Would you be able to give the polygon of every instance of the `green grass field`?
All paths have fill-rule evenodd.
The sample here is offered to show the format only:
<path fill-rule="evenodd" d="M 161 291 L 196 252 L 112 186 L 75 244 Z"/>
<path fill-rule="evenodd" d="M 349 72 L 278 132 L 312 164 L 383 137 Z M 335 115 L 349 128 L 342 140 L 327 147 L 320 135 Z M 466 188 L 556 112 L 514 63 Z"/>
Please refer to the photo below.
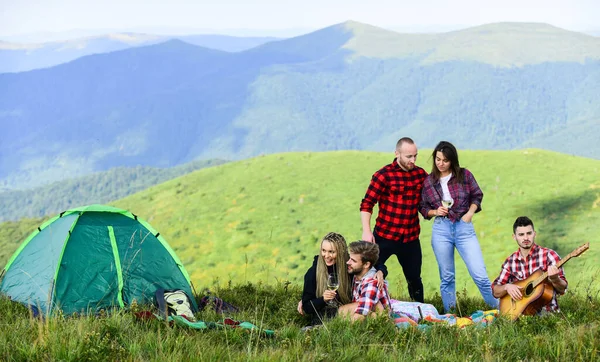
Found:
<path fill-rule="evenodd" d="M 197 288 L 230 282 L 237 284 L 261 282 L 267 284 L 285 281 L 299 283 L 317 251 L 320 238 L 330 231 L 340 232 L 350 242 L 361 238 L 359 205 L 373 172 L 393 159 L 393 154 L 352 151 L 315 153 L 287 153 L 264 156 L 200 170 L 156 186 L 115 202 L 115 206 L 129 210 L 150 222 L 173 247 L 184 264 Z M 590 250 L 564 267 L 572 287 L 579 281 L 597 273 L 600 254 L 595 247 L 600 229 L 600 161 L 539 150 L 530 149 L 514 151 L 460 151 L 461 164 L 472 171 L 484 192 L 483 210 L 474 217 L 474 223 L 481 245 L 490 278 L 495 277 L 504 258 L 517 248 L 511 236 L 512 223 L 517 216 L 528 215 L 535 221 L 539 244 L 556 249 L 563 256 L 588 240 L 591 244 Z M 1 247 L 0 262 L 6 262 L 23 238 L 37 226 L 38 219 L 27 219 L 20 223 L 0 223 Z M 439 283 L 437 267 L 430 245 L 431 221 L 422 220 L 421 242 L 424 256 L 422 275 L 427 296 L 437 292 Z M 405 296 L 405 283 L 397 260 L 389 259 L 391 292 L 398 297 Z M 476 288 L 470 279 L 462 261 L 457 259 L 457 288 L 476 294 Z M 431 167 L 430 150 L 422 150 L 417 163 L 429 171 Z"/>
<path fill-rule="evenodd" d="M 400 329 L 384 317 L 353 324 L 340 319 L 326 321 L 323 327 L 306 332 L 300 330 L 306 323 L 295 310 L 296 297 L 300 292 L 299 286 L 245 284 L 213 290 L 217 295 L 239 307 L 241 311 L 227 316 L 242 321 L 248 321 L 261 328 L 274 330 L 275 335 L 269 338 L 255 331 L 236 329 L 219 329 L 197 330 L 170 325 L 158 320 L 143 321 L 135 318 L 134 313 L 139 307 L 103 316 L 71 317 L 59 316 L 43 320 L 32 318 L 24 306 L 0 298 L 0 360 L 7 361 L 271 361 L 565 361 L 592 361 L 598 359 L 600 340 L 600 320 L 597 311 L 600 306 L 596 287 L 595 296 L 584 293 L 570 293 L 560 299 L 562 313 L 544 317 L 522 317 L 516 323 L 499 318 L 485 328 L 473 326 L 461 328 L 440 324 L 433 324 L 425 331 L 416 328 Z M 223 317 L 208 308 L 196 315 L 201 321 L 218 323 Z M 467 316 L 479 307 L 480 298 L 464 297 L 463 311 Z"/>
<path fill-rule="evenodd" d="M 359 205 L 373 172 L 394 158 L 391 154 L 345 151 L 318 153 L 289 153 L 260 157 L 199 171 L 160 185 L 118 201 L 115 205 L 129 210 L 145 218 L 164 235 L 179 255 L 196 285 L 210 285 L 217 279 L 221 282 L 231 281 L 235 283 L 289 281 L 299 283 L 318 248 L 320 238 L 330 231 L 340 232 L 349 242 L 361 238 Z M 513 220 L 519 215 L 529 215 L 536 224 L 539 243 L 556 249 L 563 256 L 588 240 L 592 243 L 590 251 L 566 266 L 566 272 L 572 284 L 581 277 L 598 272 L 599 253 L 594 247 L 600 213 L 600 161 L 537 150 L 505 151 L 464 151 L 460 153 L 462 165 L 473 172 L 484 192 L 483 211 L 473 218 L 490 277 L 495 277 L 504 258 L 516 249 L 516 244 L 511 237 Z M 421 239 L 424 255 L 423 278 L 427 294 L 437 291 L 439 281 L 436 264 L 430 245 L 431 221 L 422 221 Z M 393 292 L 404 293 L 404 279 L 397 261 L 390 259 L 388 265 Z M 461 260 L 458 264 L 457 288 L 464 287 L 471 292 L 476 290 Z M 418 163 L 428 171 L 431 167 L 430 150 L 422 151 Z"/>
<path fill-rule="evenodd" d="M 490 327 L 458 329 L 454 327 L 436 326 L 425 332 L 397 329 L 389 321 L 376 319 L 353 325 L 341 320 L 328 321 L 326 327 L 306 333 L 299 331 L 307 322 L 295 311 L 302 287 L 302 277 L 317 250 L 320 238 L 329 231 L 341 232 L 350 242 L 360 238 L 359 204 L 373 172 L 393 158 L 391 154 L 364 152 L 293 153 L 264 156 L 201 170 L 159 185 L 113 203 L 146 219 L 167 239 L 185 265 L 200 295 L 205 289 L 242 309 L 234 317 L 277 332 L 274 339 L 238 330 L 216 330 L 200 331 L 170 327 L 160 322 L 139 323 L 128 310 L 102 318 L 73 318 L 60 316 L 43 321 L 30 318 L 26 308 L 0 297 L 0 359 L 10 361 L 41 360 L 81 361 L 112 360 L 145 361 L 174 360 L 370 360 L 443 361 L 466 360 L 498 361 L 503 360 L 596 360 L 600 343 L 600 321 L 597 316 L 600 289 L 597 283 L 599 254 L 596 250 L 600 211 L 600 161 L 537 150 L 506 151 L 464 151 L 460 153 L 462 164 L 474 173 L 485 194 L 482 211 L 473 218 L 490 276 L 494 278 L 504 258 L 517 248 L 511 237 L 511 224 L 518 215 L 529 215 L 536 223 L 539 243 L 554 248 L 563 256 L 586 241 L 591 242 L 590 250 L 564 267 L 570 283 L 568 294 L 560 299 L 562 313 L 545 318 L 524 318 L 515 323 L 497 319 Z M 441 300 L 437 294 L 439 282 L 436 263 L 430 247 L 431 222 L 422 220 L 423 278 L 426 289 L 425 300 L 441 310 Z M 26 219 L 0 224 L 0 263 L 5 263 L 20 243 L 43 219 Z M 458 302 L 463 316 L 485 307 L 460 260 L 457 273 Z M 406 299 L 404 279 L 397 263 L 392 259 L 388 263 L 392 297 Z M 197 316 L 207 322 L 219 321 L 223 316 L 210 311 L 204 311 Z M 423 150 L 418 163 L 428 170 L 431 166 L 430 151 Z"/>

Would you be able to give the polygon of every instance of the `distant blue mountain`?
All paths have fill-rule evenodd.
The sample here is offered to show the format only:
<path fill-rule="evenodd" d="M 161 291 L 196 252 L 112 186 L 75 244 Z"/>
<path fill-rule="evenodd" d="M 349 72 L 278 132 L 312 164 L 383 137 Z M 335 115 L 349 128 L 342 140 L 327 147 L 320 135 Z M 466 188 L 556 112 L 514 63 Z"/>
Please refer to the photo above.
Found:
<path fill-rule="evenodd" d="M 255 47 L 272 41 L 281 40 L 281 38 L 273 37 L 243 37 L 214 34 L 201 34 L 199 35 L 192 35 L 172 36 L 171 39 L 178 39 L 191 44 L 203 47 L 230 52 L 238 52 L 250 49 Z"/>
<path fill-rule="evenodd" d="M 230 52 L 236 52 L 246 50 L 271 41 L 278 40 L 278 38 L 270 37 L 240 37 L 212 34 L 172 36 L 125 33 L 116 33 L 103 36 L 98 36 L 65 41 L 36 44 L 19 44 L 0 42 L 0 73 L 20 72 L 49 67 L 65 63 L 87 55 L 106 53 L 138 46 L 144 46 L 161 43 L 171 39 L 178 39 L 194 45 Z"/>
<path fill-rule="evenodd" d="M 600 39 L 539 24 L 496 24 L 437 35 L 400 34 L 350 21 L 298 37 L 269 42 L 247 50 L 234 53 L 200 47 L 178 40 L 102 54 L 91 55 L 51 68 L 0 76 L 0 188 L 25 188 L 121 166 L 171 167 L 200 158 L 238 159 L 272 152 L 349 149 L 390 150 L 400 136 L 412 136 L 421 147 L 431 147 L 443 138 L 456 143 L 459 148 L 502 149 L 537 147 L 600 159 L 597 127 L 600 123 Z"/>

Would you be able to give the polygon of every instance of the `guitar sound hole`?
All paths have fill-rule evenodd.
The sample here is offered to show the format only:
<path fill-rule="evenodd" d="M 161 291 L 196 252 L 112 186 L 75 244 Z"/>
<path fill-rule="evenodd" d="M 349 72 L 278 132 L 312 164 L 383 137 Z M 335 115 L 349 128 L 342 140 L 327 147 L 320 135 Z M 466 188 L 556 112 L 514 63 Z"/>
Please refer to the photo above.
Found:
<path fill-rule="evenodd" d="M 529 284 L 525 287 L 525 295 L 528 296 L 532 293 L 534 289 L 532 284 L 531 283 Z"/>

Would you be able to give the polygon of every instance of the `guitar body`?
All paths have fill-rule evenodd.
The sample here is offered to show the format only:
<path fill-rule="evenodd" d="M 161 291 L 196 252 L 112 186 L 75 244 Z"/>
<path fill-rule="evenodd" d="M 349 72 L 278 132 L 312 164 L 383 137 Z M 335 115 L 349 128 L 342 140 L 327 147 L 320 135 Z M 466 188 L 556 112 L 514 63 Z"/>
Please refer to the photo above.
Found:
<path fill-rule="evenodd" d="M 526 279 L 512 283 L 513 284 L 522 287 L 521 291 L 523 296 L 521 300 L 516 301 L 508 294 L 501 298 L 499 302 L 500 314 L 508 317 L 512 320 L 516 320 L 521 315 L 534 315 L 544 306 L 551 302 L 554 294 L 553 286 L 546 280 L 535 287 L 533 282 L 544 274 L 542 270 L 538 269 Z"/>

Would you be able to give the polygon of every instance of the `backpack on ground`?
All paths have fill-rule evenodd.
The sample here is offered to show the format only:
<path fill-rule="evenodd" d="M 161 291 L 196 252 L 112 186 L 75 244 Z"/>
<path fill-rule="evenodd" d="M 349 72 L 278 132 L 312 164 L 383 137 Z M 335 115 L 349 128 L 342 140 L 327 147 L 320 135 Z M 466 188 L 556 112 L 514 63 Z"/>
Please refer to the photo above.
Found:
<path fill-rule="evenodd" d="M 200 311 L 204 310 L 208 306 L 213 306 L 215 312 L 222 314 L 223 313 L 235 313 L 239 311 L 239 308 L 217 297 L 208 295 L 210 296 L 204 296 L 198 303 L 198 307 Z"/>
<path fill-rule="evenodd" d="M 196 321 L 190 297 L 182 290 L 178 289 L 173 289 L 167 290 L 160 288 L 155 291 L 155 300 L 161 316 L 165 319 L 170 316 L 182 316 L 191 321 L 194 322 Z"/>

